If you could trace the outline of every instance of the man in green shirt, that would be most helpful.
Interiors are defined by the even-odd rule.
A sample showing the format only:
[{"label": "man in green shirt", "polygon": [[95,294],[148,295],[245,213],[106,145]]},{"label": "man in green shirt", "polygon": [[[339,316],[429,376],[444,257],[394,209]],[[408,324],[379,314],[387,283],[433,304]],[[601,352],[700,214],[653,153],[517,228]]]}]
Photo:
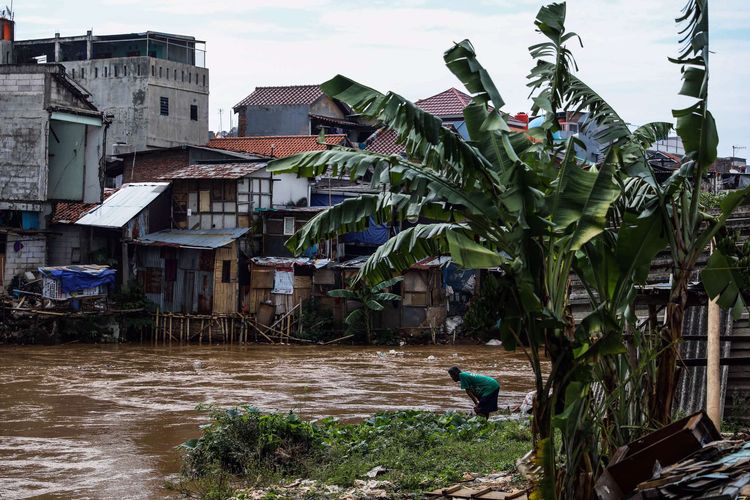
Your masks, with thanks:
[{"label": "man in green shirt", "polygon": [[453,380],[460,383],[461,389],[465,389],[467,393],[474,403],[474,410],[477,415],[488,418],[490,413],[499,410],[497,405],[500,385],[496,380],[488,376],[462,371],[456,366],[449,368],[448,372]]}]

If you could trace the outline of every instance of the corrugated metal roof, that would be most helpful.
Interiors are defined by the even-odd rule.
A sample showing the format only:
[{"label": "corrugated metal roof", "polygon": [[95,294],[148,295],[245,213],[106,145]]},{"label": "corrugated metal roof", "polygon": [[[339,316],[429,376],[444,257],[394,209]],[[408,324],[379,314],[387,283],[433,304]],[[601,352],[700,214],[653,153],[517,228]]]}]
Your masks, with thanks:
[{"label": "corrugated metal roof", "polygon": [[251,259],[253,264],[263,267],[291,267],[295,265],[300,266],[313,266],[317,269],[326,267],[331,261],[330,259],[317,259],[303,258],[281,257],[255,257]]},{"label": "corrugated metal roof", "polygon": [[194,164],[174,171],[161,177],[163,179],[238,179],[244,177],[261,170],[266,167],[266,163],[225,163],[221,164]]},{"label": "corrugated metal roof", "polygon": [[169,182],[127,183],[110,196],[99,206],[82,217],[76,224],[98,227],[111,228],[121,228],[165,191],[169,185]]},{"label": "corrugated metal roof", "polygon": [[148,234],[137,240],[133,243],[144,245],[165,246],[171,246],[184,248],[207,249],[214,249],[222,247],[231,243],[248,232],[250,228],[236,228],[234,229],[179,230],[177,229],[170,229]]}]

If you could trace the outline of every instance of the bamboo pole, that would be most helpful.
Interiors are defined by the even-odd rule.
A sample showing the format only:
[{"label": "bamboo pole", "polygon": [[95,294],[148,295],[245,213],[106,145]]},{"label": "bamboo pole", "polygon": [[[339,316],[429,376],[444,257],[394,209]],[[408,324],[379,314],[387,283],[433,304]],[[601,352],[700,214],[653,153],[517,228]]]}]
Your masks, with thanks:
[{"label": "bamboo pole", "polygon": [[201,319],[200,329],[199,334],[199,345],[203,346],[202,345],[203,338],[204,324],[204,319]]},{"label": "bamboo pole", "polygon": [[213,344],[212,343],[212,339],[213,321],[213,317],[211,321],[209,324],[208,337],[209,345]]},{"label": "bamboo pole", "polygon": [[187,342],[190,343],[191,341],[190,319],[190,316],[188,313],[187,320]]},{"label": "bamboo pole", "polygon": [[[707,349],[706,394],[706,410],[709,417],[712,421],[717,429],[720,430],[721,424],[721,372],[720,359],[721,355],[720,324],[721,319],[719,307],[715,300],[711,299],[708,301],[707,314]],[[710,248],[712,254],[713,252],[713,243]]]}]

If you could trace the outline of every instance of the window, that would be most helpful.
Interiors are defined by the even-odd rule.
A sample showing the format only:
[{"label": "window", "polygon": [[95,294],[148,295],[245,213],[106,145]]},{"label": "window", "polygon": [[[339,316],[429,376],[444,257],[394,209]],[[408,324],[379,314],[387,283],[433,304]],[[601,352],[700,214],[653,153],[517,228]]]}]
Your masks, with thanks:
[{"label": "window", "polygon": [[108,66],[105,66],[104,69],[104,75],[102,76],[107,77],[108,75]]},{"label": "window", "polygon": [[202,77],[203,83],[203,87],[207,86],[206,85],[206,76],[205,73]]},{"label": "window", "polygon": [[98,67],[95,67],[94,70],[94,78],[98,78]]},{"label": "window", "polygon": [[123,76],[127,77],[127,65],[123,65]]},{"label": "window", "polygon": [[294,235],[295,231],[295,217],[284,217],[283,232],[283,236],[290,236]]},{"label": "window", "polygon": [[198,120],[198,109],[197,105],[190,105],[190,118],[193,122]]},{"label": "window", "polygon": [[81,68],[80,72],[81,74],[81,78],[84,79],[86,78],[86,72],[85,68]]},{"label": "window", "polygon": [[569,123],[568,126],[568,130],[571,132],[577,133],[579,131],[578,129],[578,125],[573,123]]},{"label": "window", "polygon": [[160,65],[159,70],[159,78],[162,78],[163,74],[163,69]]},{"label": "window", "polygon": [[222,271],[221,282],[224,283],[230,283],[231,281],[231,261],[229,260],[223,260],[222,263]]},{"label": "window", "polygon": [[118,77],[118,67],[116,64],[114,67],[114,76],[117,77]]},{"label": "window", "polygon": [[160,115],[167,116],[169,115],[169,99],[166,97],[160,97]]},{"label": "window", "polygon": [[75,79],[76,77],[76,71],[74,67],[72,70],[72,79]]},{"label": "window", "polygon": [[182,82],[186,81],[185,80],[185,74],[184,70],[182,70],[181,75]]},{"label": "window", "polygon": [[151,76],[155,76],[155,66],[152,65],[151,68]]}]

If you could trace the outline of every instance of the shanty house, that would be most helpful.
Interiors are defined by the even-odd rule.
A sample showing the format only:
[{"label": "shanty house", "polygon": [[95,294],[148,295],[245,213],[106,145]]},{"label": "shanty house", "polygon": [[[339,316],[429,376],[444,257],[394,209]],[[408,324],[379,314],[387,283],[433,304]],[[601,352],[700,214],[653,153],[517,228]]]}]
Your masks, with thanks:
[{"label": "shanty house", "polygon": [[[401,301],[387,305],[384,312],[377,316],[379,329],[398,329],[408,333],[415,334],[442,329],[447,316],[448,306],[443,279],[443,271],[450,263],[450,257],[437,257],[425,259],[415,264],[403,273],[403,281],[393,287],[392,292],[401,295]],[[344,284],[349,283],[364,265],[367,257],[360,256],[332,267],[340,274],[340,282]],[[359,307],[358,304],[342,301],[336,306],[345,310],[337,315],[345,317],[352,308]]]},{"label": "shanty house", "polygon": [[246,302],[246,310],[252,314],[256,314],[259,322],[268,325],[275,316],[286,314],[305,301],[309,300],[313,295],[313,288],[314,276],[329,264],[330,259],[323,259],[268,257],[256,257],[251,259],[251,275],[249,293]]},{"label": "shanty house", "polygon": [[[231,137],[209,140],[208,147],[240,153],[260,155],[273,158],[282,158],[309,151],[318,151],[330,149],[336,146],[347,146],[351,145],[344,134],[325,136],[325,141],[321,144],[318,136],[307,135],[303,136],[238,137]],[[274,174],[273,197],[274,206],[309,206],[311,180],[294,174],[284,173]]]},{"label": "shanty house", "polygon": [[173,182],[172,205],[174,224],[178,229],[204,229],[247,228],[251,227],[253,214],[258,210],[271,208],[273,203],[273,178],[271,173],[267,172],[265,163],[221,163],[219,164],[199,164],[180,169],[164,176]]},{"label": "shanty house", "polygon": [[[129,247],[129,243],[148,233],[170,227],[170,217],[168,188],[170,183],[161,182],[157,183],[138,183],[126,184],[76,221],[75,225],[82,228],[92,228],[92,233],[107,239],[106,248],[110,258],[117,261],[122,284],[126,285],[131,278],[133,270],[133,249]],[[78,238],[85,237],[86,232],[78,233]],[[79,247],[83,246],[83,242],[78,240]],[[75,238],[74,234],[69,238]]]},{"label": "shanty house", "polygon": [[147,297],[159,307],[161,311],[188,314],[215,315],[231,314],[239,311],[240,287],[249,284],[249,278],[246,242],[242,237],[248,232],[247,228],[203,229],[191,230],[169,229],[145,235],[134,242],[136,248],[137,276]]}]

